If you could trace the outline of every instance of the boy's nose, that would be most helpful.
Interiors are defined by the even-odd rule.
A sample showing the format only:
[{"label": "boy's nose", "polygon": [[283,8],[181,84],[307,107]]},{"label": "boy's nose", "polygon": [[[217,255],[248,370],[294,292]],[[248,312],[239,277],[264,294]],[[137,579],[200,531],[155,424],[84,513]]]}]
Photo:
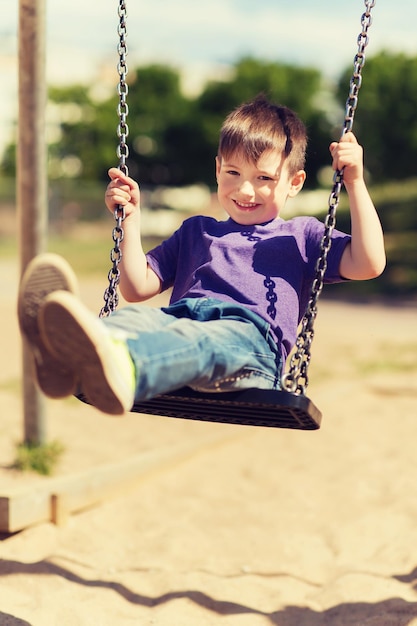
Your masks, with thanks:
[{"label": "boy's nose", "polygon": [[246,180],[247,181],[242,181],[241,185],[239,187],[239,193],[244,196],[247,197],[253,197],[254,193],[254,189],[252,183],[251,185],[250,181]]}]

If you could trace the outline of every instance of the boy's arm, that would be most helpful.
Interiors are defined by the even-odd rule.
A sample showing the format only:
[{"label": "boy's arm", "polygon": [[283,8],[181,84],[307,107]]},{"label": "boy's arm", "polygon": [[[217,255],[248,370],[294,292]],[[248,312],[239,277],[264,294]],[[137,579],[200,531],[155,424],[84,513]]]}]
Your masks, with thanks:
[{"label": "boy's arm", "polygon": [[124,174],[117,168],[110,168],[109,173],[111,180],[106,190],[105,199],[107,208],[113,213],[117,205],[123,206],[125,211],[125,218],[123,224],[124,237],[121,244],[122,256],[120,267],[120,292],[128,302],[137,302],[146,300],[160,292],[161,288],[161,281],[154,271],[149,267],[142,247],[140,223],[141,216],[140,209],[140,192],[137,183],[132,179]]},{"label": "boy's arm", "polygon": [[363,174],[363,151],[352,132],[348,132],[339,143],[332,143],[330,149],[333,159],[333,167],[340,170],[344,168],[343,177],[344,183],[349,199],[351,222],[351,241],[346,247],[343,253],[340,264],[340,274],[345,278],[355,280],[364,280],[374,278],[380,275],[385,268],[386,260],[382,227],[379,218],[364,181]]}]

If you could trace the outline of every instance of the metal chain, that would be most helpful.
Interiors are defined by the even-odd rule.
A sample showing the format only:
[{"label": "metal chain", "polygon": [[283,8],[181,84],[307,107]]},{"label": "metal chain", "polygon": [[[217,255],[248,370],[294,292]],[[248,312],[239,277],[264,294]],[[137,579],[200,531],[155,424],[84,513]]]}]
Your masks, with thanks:
[{"label": "metal chain", "polygon": [[[126,60],[128,50],[126,42],[127,33],[126,22],[127,13],[125,0],[119,0],[118,14],[119,18],[118,30],[119,40],[118,47],[119,61],[117,67],[119,78],[117,89],[119,100],[117,110],[119,121],[117,128],[117,135],[119,139],[116,153],[119,160],[119,169],[128,176],[128,168],[126,163],[129,153],[127,142],[129,131],[127,122],[128,110],[127,98],[128,90],[126,79],[128,71]],[[100,317],[109,316],[117,307],[119,299],[118,292],[118,287],[120,279],[120,272],[119,265],[122,258],[122,251],[120,246],[124,236],[122,224],[125,218],[124,208],[118,204],[114,212],[115,226],[112,232],[112,237],[114,244],[110,254],[112,266],[108,274],[108,286],[103,295],[105,303],[100,312]]]},{"label": "metal chain", "polygon": [[[325,272],[327,268],[327,259],[331,244],[331,237],[336,224],[336,214],[343,182],[343,169],[335,172],[333,180],[333,186],[329,198],[328,213],[325,222],[324,234],[321,242],[320,253],[316,266],[316,271],[306,312],[302,320],[300,329],[290,361],[288,373],[283,375],[281,382],[283,389],[299,394],[304,394],[308,384],[308,369],[311,359],[311,347],[314,336],[314,322],[317,316],[317,303],[323,288]],[[361,18],[362,30],[358,37],[358,50],[354,60],[354,68],[350,83],[349,93],[346,103],[345,116],[341,136],[351,131],[358,102],[358,93],[362,83],[362,70],[365,63],[365,50],[369,41],[368,30],[372,23],[371,9],[375,6],[376,0],[365,0],[366,9]]]},{"label": "metal chain", "polygon": [[[334,175],[333,186],[329,199],[329,208],[325,223],[325,229],[321,244],[321,249],[316,268],[316,273],[307,309],[301,324],[301,329],[296,341],[295,350],[290,360],[289,372],[282,377],[282,387],[288,391],[303,394],[308,385],[308,368],[311,358],[311,346],[314,335],[314,321],[317,315],[317,302],[323,288],[324,276],[327,266],[327,258],[331,245],[331,236],[336,223],[336,214],[343,182],[343,170],[337,170]],[[119,0],[118,14],[119,18],[118,32],[119,38],[118,50],[119,62],[117,67],[119,75],[118,91],[119,99],[118,109],[119,123],[117,129],[119,141],[117,152],[119,160],[119,168],[128,176],[127,160],[129,153],[127,139],[129,132],[127,121],[128,109],[127,101],[128,89],[126,78],[128,71],[126,60],[127,55],[126,4],[125,0]],[[372,23],[371,9],[375,6],[376,0],[364,0],[366,9],[361,19],[362,30],[358,37],[358,50],[354,60],[354,70],[351,78],[349,94],[346,103],[345,118],[341,136],[351,130],[358,101],[358,93],[362,83],[362,70],[365,63],[365,50],[369,41],[368,30]],[[113,265],[108,274],[109,284],[104,294],[105,304],[100,312],[100,317],[109,316],[117,307],[119,298],[117,290],[120,279],[119,264],[122,258],[122,252],[120,246],[124,236],[122,224],[125,217],[123,206],[118,205],[113,213],[116,224],[112,232],[114,246],[109,255]]]}]

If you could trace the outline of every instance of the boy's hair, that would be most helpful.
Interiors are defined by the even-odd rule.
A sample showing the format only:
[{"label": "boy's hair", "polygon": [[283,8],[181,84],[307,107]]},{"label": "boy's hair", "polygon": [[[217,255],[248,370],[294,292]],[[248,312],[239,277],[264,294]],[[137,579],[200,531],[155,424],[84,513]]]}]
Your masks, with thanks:
[{"label": "boy's hair", "polygon": [[218,157],[227,159],[237,152],[256,164],[263,153],[270,150],[276,150],[283,153],[288,165],[290,175],[294,174],[299,170],[304,168],[307,139],[306,129],[303,123],[295,113],[287,107],[271,103],[265,96],[261,94],[251,101],[241,105],[228,115],[221,128],[218,152]]}]

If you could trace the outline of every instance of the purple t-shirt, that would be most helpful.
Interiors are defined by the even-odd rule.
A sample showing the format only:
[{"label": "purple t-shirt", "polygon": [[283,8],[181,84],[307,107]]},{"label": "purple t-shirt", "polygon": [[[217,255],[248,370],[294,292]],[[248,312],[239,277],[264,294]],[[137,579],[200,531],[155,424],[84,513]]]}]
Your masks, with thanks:
[{"label": "purple t-shirt", "polygon": [[[314,217],[296,217],[287,221],[279,218],[262,225],[243,226],[230,219],[220,222],[210,217],[196,216],[185,220],[179,229],[168,239],[147,254],[148,263],[161,280],[163,290],[173,287],[170,303],[186,298],[211,297],[241,305],[256,313],[270,324],[272,333],[280,346],[284,360],[294,344],[297,334],[297,327],[305,312],[315,274],[315,265],[320,252],[320,245],[325,226]],[[328,255],[325,282],[330,283],[343,280],[339,273],[340,258],[351,237],[334,229],[332,237],[332,245]]]}]

